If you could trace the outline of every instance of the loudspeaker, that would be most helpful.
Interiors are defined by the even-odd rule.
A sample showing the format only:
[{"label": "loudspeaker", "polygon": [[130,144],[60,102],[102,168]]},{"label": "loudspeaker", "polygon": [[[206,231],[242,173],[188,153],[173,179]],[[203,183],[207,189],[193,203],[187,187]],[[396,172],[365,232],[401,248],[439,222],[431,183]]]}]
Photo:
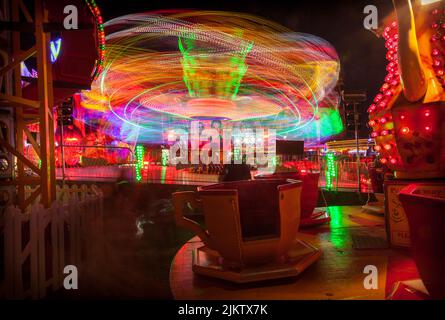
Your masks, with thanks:
[{"label": "loudspeaker", "polygon": [[303,155],[304,153],[304,141],[281,140],[280,140],[276,140],[276,154],[279,155]]}]

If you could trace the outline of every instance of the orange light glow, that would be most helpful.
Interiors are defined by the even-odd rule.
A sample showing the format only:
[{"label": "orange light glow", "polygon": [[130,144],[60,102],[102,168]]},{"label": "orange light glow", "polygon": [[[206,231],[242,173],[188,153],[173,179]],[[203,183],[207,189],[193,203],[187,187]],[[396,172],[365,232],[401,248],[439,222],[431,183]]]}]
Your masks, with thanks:
[{"label": "orange light glow", "polygon": [[400,128],[402,129],[400,130],[402,134],[406,134],[410,132],[408,131],[410,131],[408,127],[402,127],[404,128]]}]

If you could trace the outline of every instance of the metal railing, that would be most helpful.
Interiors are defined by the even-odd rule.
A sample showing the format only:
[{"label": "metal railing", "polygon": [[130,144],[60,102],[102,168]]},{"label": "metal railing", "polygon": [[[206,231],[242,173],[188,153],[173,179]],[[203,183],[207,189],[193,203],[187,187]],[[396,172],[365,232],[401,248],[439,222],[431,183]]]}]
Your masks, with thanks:
[{"label": "metal railing", "polygon": [[[327,168],[327,164],[326,157],[320,157],[320,179],[319,186],[324,187],[337,191],[341,189],[353,189],[358,190],[361,192],[370,192],[372,191],[369,171],[368,166],[369,161],[365,159],[360,160],[360,171],[357,167],[357,161],[349,157],[344,158],[340,157],[334,160],[334,164],[336,175],[332,178],[330,187],[326,183],[328,180],[326,176]],[[360,183],[357,175],[358,171],[360,172]]]},{"label": "metal railing", "polygon": [[[125,179],[131,181],[135,181],[135,169],[136,159],[133,150],[127,147],[109,146],[64,145],[65,159],[65,168],[61,162],[61,146],[56,147],[56,156],[57,160],[56,176],[58,180],[85,181],[91,180],[98,181]],[[352,156],[339,155],[334,157],[335,177],[329,179],[331,185],[327,185],[326,173],[327,169],[327,157],[310,153],[301,156],[281,157],[281,163],[302,165],[310,171],[320,171],[319,186],[337,191],[343,189],[359,190],[357,163],[356,159]],[[154,170],[158,165],[150,165],[150,169],[143,180],[148,182],[152,180],[190,180],[191,173],[184,173],[185,170],[177,170],[176,168],[159,166],[159,170]],[[368,164],[372,159],[362,158],[360,162],[360,192],[366,192],[372,191]],[[193,181],[199,178],[200,183],[207,181],[205,175],[193,174]],[[215,183],[214,179],[209,179],[209,183]],[[28,158],[33,161],[31,153]]]},{"label": "metal railing", "polygon": [[[134,180],[134,172],[135,157],[132,149],[127,147],[111,146],[66,145],[56,147],[56,175],[57,179],[66,180],[117,180],[122,178],[132,180]],[[65,162],[60,161],[63,148]]]},{"label": "metal railing", "polygon": [[[115,180],[121,178],[134,179],[134,167],[135,159],[133,151],[129,147],[109,146],[68,145],[56,146],[56,178],[59,180],[82,180],[86,181],[91,180]],[[34,154],[32,146],[25,149],[25,156],[37,165],[40,165],[37,155]],[[62,148],[64,152],[64,160],[62,163]]]},{"label": "metal railing", "polygon": [[[362,158],[359,163],[359,171],[357,167],[357,159],[352,156],[346,156],[340,155],[334,157],[333,163],[335,174],[328,179],[326,175],[328,170],[328,164],[327,155],[322,155],[307,154],[302,156],[282,157],[281,162],[285,167],[303,169],[310,171],[320,171],[320,175],[319,186],[336,191],[343,189],[351,189],[360,190],[362,192],[371,192],[371,182],[368,167],[368,163],[373,160],[370,158]],[[358,177],[358,172],[360,172],[360,184]]]}]

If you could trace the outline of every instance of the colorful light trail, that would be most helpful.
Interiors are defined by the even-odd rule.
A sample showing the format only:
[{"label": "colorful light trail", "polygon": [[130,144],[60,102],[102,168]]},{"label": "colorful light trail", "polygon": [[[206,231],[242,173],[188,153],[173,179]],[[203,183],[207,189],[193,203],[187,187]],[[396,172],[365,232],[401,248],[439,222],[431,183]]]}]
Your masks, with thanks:
[{"label": "colorful light trail", "polygon": [[191,120],[200,120],[204,122],[221,121],[223,127],[261,127],[277,129],[278,136],[309,141],[318,141],[341,132],[343,128],[337,108],[338,98],[334,89],[338,78],[339,64],[335,49],[323,39],[307,34],[293,32],[271,21],[245,14],[207,11],[197,12],[174,11],[128,15],[106,22],[107,40],[107,50],[101,75],[94,82],[90,91],[84,91],[82,106],[88,110],[86,120],[101,118],[106,125],[100,128],[115,138],[126,141],[153,142],[167,142],[167,133],[176,129],[188,129]]}]

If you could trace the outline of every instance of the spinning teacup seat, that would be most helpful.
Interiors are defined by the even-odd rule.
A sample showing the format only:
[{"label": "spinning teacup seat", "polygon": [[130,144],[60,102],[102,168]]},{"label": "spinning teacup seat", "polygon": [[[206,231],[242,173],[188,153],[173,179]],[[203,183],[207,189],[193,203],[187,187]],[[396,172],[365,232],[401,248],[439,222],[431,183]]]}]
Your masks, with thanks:
[{"label": "spinning teacup seat", "polygon": [[330,217],[326,211],[314,210],[317,204],[318,196],[318,184],[320,173],[318,172],[307,172],[305,173],[289,171],[287,172],[278,172],[267,174],[258,174],[253,177],[257,180],[272,179],[294,179],[302,182],[302,186],[300,206],[300,227],[310,226],[325,223],[330,221]]},{"label": "spinning teacup seat", "polygon": [[436,194],[432,195],[421,194],[420,183],[409,185],[400,191],[399,196],[407,217],[410,229],[410,235],[413,251],[413,256],[421,278],[432,299],[445,299],[445,278],[443,274],[445,270],[445,235],[443,231],[445,224],[445,191],[443,186],[436,189]]},{"label": "spinning teacup seat", "polygon": [[[173,194],[173,201],[177,224],[195,232],[201,239],[205,245],[206,249],[212,251],[213,256],[218,255],[217,266],[212,268],[237,270],[274,264],[286,264],[292,255],[292,249],[295,245],[300,219],[300,199],[302,185],[301,181],[280,179],[268,180],[259,180],[237,181],[211,185],[199,188],[197,192],[178,192]],[[184,217],[182,212],[186,204],[190,204],[193,208],[198,206],[204,211],[206,230],[196,222]],[[298,245],[303,248],[311,255],[311,263],[319,258],[311,253],[319,251],[311,246]],[[209,264],[207,256],[205,264]],[[306,268],[310,263],[306,263]]]}]

